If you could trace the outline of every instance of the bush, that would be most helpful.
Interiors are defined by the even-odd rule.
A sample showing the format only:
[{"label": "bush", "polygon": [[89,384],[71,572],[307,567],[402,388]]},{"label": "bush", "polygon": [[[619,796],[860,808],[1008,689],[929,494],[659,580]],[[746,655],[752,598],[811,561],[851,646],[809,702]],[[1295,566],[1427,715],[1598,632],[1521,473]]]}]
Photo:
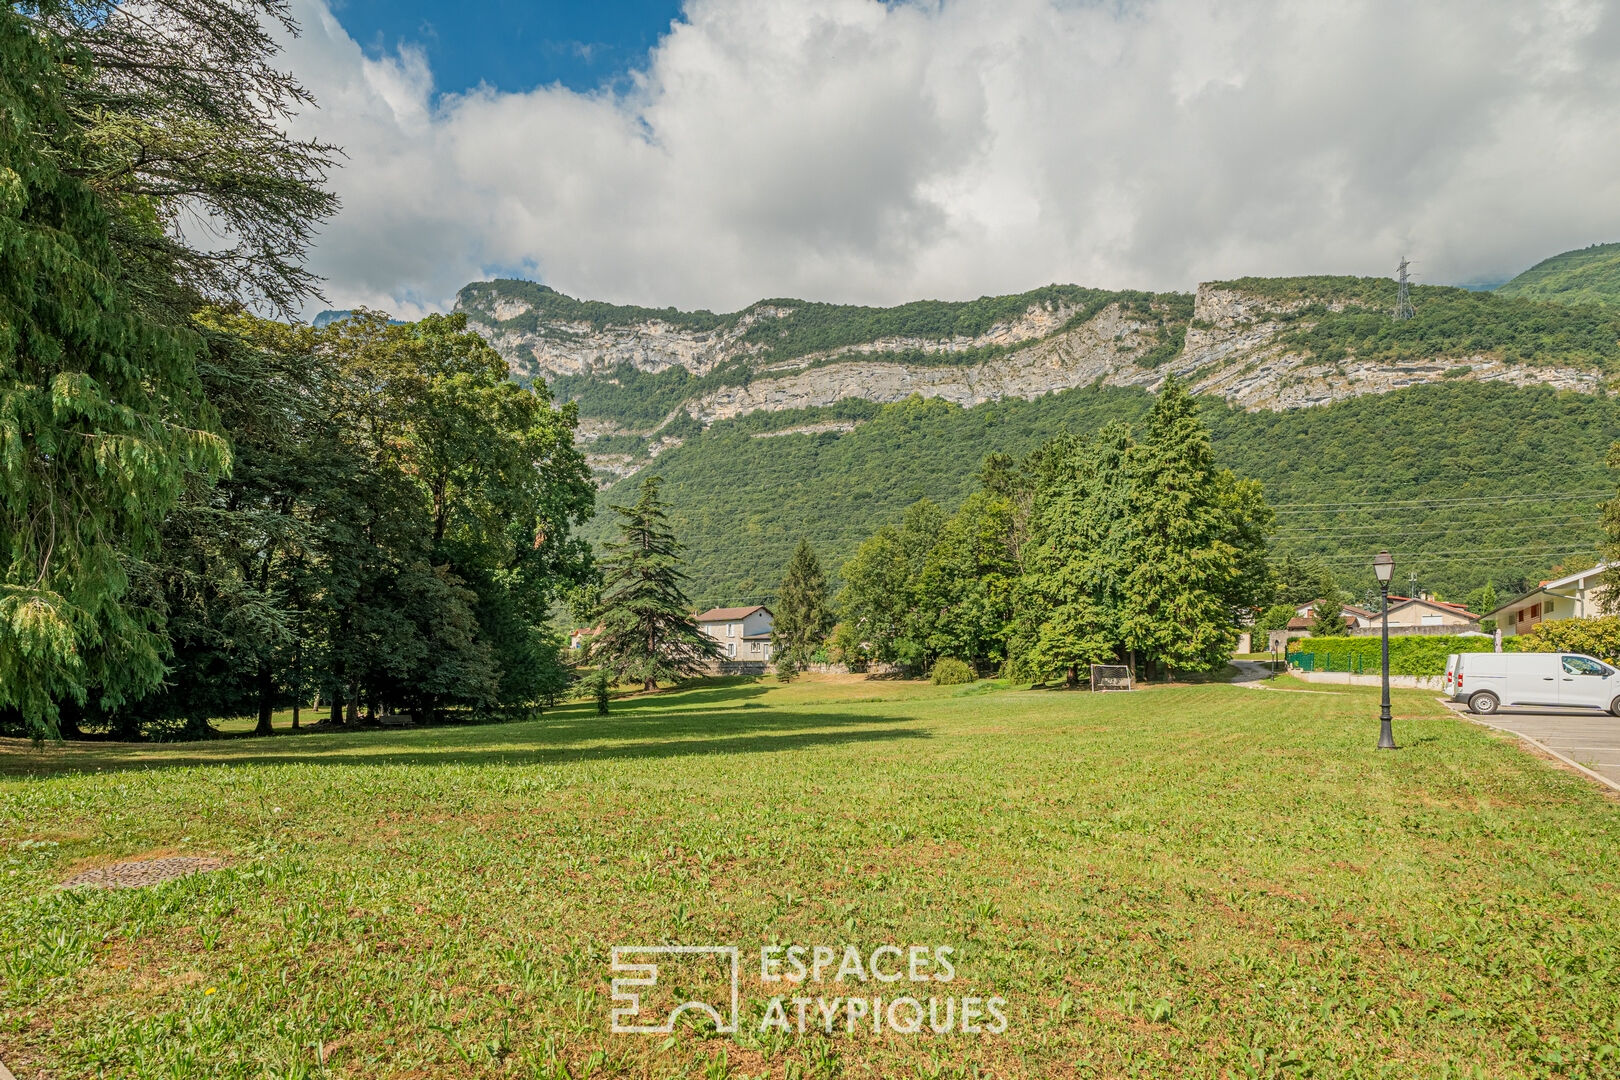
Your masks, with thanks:
[{"label": "bush", "polygon": [[948,657],[939,660],[934,664],[931,675],[931,682],[935,685],[957,685],[970,683],[975,680],[975,674],[969,665],[962,660]]},{"label": "bush", "polygon": [[1514,641],[1515,651],[1534,652],[1566,651],[1585,654],[1613,663],[1620,657],[1620,616],[1607,616],[1549,621],[1538,624],[1532,632]]},{"label": "bush", "polygon": [[[1414,636],[1392,636],[1390,640],[1390,671],[1396,675],[1431,676],[1444,674],[1446,657],[1452,653],[1493,651],[1493,638],[1481,636]],[[1380,640],[1378,636],[1352,637],[1313,637],[1298,640],[1289,654],[1291,660],[1300,654],[1314,653],[1316,670],[1344,670],[1359,657],[1364,672],[1377,673],[1380,669]]]}]

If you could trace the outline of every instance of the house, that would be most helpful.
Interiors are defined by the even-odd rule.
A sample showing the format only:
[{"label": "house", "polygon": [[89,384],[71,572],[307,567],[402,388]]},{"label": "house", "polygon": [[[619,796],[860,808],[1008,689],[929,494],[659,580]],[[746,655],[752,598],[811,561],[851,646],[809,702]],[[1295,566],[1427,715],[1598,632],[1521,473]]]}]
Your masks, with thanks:
[{"label": "house", "polygon": [[[1435,600],[1432,596],[1407,597],[1391,595],[1389,599],[1389,625],[1392,634],[1430,633],[1434,634],[1475,632],[1479,630],[1480,617],[1470,612],[1462,605]],[[1372,625],[1381,625],[1378,617],[1374,615]]]},{"label": "house", "polygon": [[[1353,630],[1357,628],[1372,625],[1377,619],[1376,614],[1352,605],[1346,604],[1341,607],[1341,616],[1349,629]],[[1315,603],[1308,603],[1297,608],[1295,618],[1291,619],[1287,627],[1290,632],[1297,630],[1306,632],[1314,620]]]},{"label": "house", "polygon": [[720,643],[722,656],[729,661],[745,661],[770,662],[772,655],[771,640],[774,618],[769,609],[763,606],[715,608],[699,614],[696,619],[699,630]]},{"label": "house", "polygon": [[1602,585],[1602,575],[1613,565],[1605,562],[1586,570],[1543,582],[1536,588],[1488,613],[1485,618],[1493,618],[1504,637],[1527,633],[1543,621],[1601,615],[1599,596]]},{"label": "house", "polygon": [[569,645],[570,650],[578,651],[583,649],[591,638],[602,631],[601,625],[593,628],[581,629],[575,629],[570,632]]}]

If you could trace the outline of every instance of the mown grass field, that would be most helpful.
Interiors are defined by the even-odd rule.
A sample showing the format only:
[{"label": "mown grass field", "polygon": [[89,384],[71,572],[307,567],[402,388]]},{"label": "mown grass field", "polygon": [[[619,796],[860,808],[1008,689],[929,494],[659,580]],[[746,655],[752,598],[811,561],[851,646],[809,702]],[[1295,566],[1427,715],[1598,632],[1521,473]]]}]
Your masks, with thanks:
[{"label": "mown grass field", "polygon": [[[958,1077],[1610,1076],[1620,1071],[1620,803],[1414,692],[1397,694],[1399,753],[1376,754],[1376,692],[1347,688],[1281,693],[1213,683],[1115,696],[813,677],[720,684],[620,701],[605,721],[580,704],[528,724],[228,740],[203,745],[0,747],[0,1056],[22,1080],[40,1076]],[[1004,1034],[759,1033],[758,948],[767,943],[953,946],[957,975],[948,992],[1006,998]],[[673,1037],[610,1034],[608,949],[661,942],[737,944],[744,957],[742,1030],[726,1038],[695,1025]],[[228,869],[143,890],[62,892],[53,886],[79,868],[156,852],[227,855]],[[826,995],[887,993],[870,985],[812,989]]]}]

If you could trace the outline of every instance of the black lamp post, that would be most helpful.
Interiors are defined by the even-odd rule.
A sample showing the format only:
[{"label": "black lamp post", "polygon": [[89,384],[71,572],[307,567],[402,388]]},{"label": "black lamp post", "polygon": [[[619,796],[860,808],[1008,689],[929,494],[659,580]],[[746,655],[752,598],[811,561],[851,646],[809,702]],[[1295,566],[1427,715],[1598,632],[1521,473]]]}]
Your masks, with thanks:
[{"label": "black lamp post", "polygon": [[1382,694],[1380,718],[1381,724],[1378,748],[1392,750],[1397,748],[1393,737],[1390,692],[1389,631],[1388,617],[1389,607],[1389,584],[1393,576],[1394,562],[1389,551],[1380,551],[1373,561],[1373,567],[1381,590],[1382,636],[1381,650],[1382,670]]}]

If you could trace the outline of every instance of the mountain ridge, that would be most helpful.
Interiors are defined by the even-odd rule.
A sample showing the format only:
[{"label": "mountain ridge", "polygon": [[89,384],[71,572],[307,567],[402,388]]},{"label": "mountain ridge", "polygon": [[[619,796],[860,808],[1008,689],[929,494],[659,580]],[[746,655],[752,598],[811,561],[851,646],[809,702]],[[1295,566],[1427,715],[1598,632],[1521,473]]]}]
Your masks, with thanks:
[{"label": "mountain ridge", "polygon": [[1201,284],[1195,293],[1143,293],[1054,284],[1020,294],[967,301],[920,301],[885,309],[770,298],[733,313],[691,312],[582,301],[529,281],[499,280],[469,284],[456,305],[507,360],[516,378],[546,380],[556,395],[580,403],[580,438],[603,479],[627,475],[700,430],[750,413],[824,408],[848,399],[893,404],[917,393],[968,407],[1009,398],[1028,399],[1087,385],[1154,388],[1172,371],[1201,393],[1249,410],[1303,408],[1425,383],[1467,381],[1603,393],[1609,373],[1620,372],[1620,311],[1436,286],[1414,288],[1415,319],[1391,319],[1396,285],[1386,278],[1320,277],[1239,279]]}]

